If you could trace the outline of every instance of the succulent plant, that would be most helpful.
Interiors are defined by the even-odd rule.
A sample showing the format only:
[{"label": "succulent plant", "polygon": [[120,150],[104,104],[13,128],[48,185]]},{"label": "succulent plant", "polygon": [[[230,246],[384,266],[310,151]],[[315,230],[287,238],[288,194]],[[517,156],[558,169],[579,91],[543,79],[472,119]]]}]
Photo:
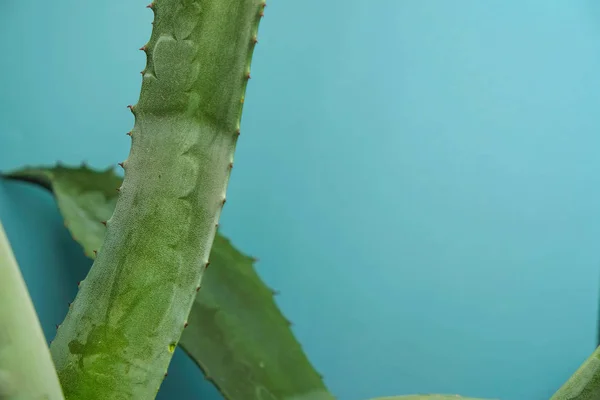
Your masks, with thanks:
[{"label": "succulent plant", "polygon": [[141,49],[148,55],[139,102],[129,107],[136,120],[130,133],[132,144],[128,159],[120,164],[126,172],[114,213],[106,222],[106,236],[98,254],[51,346],[51,351],[65,394],[68,398],[103,399],[151,398],[157,393],[184,328],[205,270],[210,264],[209,256],[226,196],[240,124],[246,86],[250,77],[250,64],[265,3],[261,0],[158,0],[148,6],[155,14],[151,39]]},{"label": "succulent plant", "polygon": [[[329,400],[333,398],[304,355],[266,287],[252,269],[253,259],[235,250],[217,231],[241,126],[242,112],[259,25],[266,5],[262,0],[157,0],[148,6],[155,14],[151,38],[141,49],[148,56],[138,103],[129,107],[136,120],[130,135],[132,144],[128,159],[119,164],[125,171],[124,181],[110,171],[99,173],[86,169],[45,168],[27,169],[4,175],[7,179],[29,180],[54,191],[70,231],[94,262],[48,351],[37,317],[1,224],[0,237],[0,399],[154,399],[177,346],[181,344],[228,400]],[[600,352],[599,348],[550,400],[591,400],[600,398]],[[452,400],[461,396],[432,394],[382,398],[378,400]],[[205,283],[211,286],[204,296],[202,281],[212,260],[220,271]],[[83,197],[82,192],[93,192],[96,198]],[[253,302],[259,305],[253,309],[246,307]],[[254,325],[247,324],[244,318],[251,318]]]}]

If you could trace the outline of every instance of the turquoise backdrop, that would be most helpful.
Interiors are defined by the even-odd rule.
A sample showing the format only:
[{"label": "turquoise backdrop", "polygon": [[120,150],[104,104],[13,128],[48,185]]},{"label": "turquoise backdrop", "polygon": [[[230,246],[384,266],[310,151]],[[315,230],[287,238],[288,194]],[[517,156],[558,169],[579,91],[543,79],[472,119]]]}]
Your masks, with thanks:
[{"label": "turquoise backdrop", "polygon": [[[271,0],[260,28],[234,169],[222,222],[223,231],[243,251],[261,258],[257,270],[269,285],[281,291],[278,301],[315,366],[340,400],[364,400],[370,397],[415,392],[439,392],[515,400],[547,399],[595,348],[600,256],[600,7],[598,1],[362,0],[299,1]],[[145,58],[137,49],[149,39],[152,15],[143,0],[80,1],[0,0],[0,170],[40,164],[87,162],[100,169],[127,158],[130,141],[125,134],[134,123],[125,105],[137,102]],[[0,212],[49,340],[90,263],[71,239],[49,194],[25,184],[0,183]],[[220,399],[186,356],[178,351],[159,399]]]}]

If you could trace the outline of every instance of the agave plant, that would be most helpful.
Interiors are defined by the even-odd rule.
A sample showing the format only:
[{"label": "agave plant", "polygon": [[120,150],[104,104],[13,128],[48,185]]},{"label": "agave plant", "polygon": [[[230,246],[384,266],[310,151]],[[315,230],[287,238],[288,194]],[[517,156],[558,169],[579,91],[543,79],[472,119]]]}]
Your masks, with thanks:
[{"label": "agave plant", "polygon": [[[151,399],[156,396],[177,345],[183,348],[228,400],[324,400],[334,398],[306,357],[273,300],[273,291],[263,284],[253,268],[254,259],[236,250],[218,231],[219,218],[226,201],[226,191],[241,126],[242,110],[260,21],[267,5],[261,0],[157,0],[147,7],[155,14],[151,39],[140,49],[147,54],[139,102],[129,107],[136,120],[130,135],[132,143],[128,159],[120,163],[126,177],[122,179],[113,170],[95,171],[86,167],[38,167],[6,172],[3,178],[31,182],[53,192],[70,233],[94,262],[48,350],[35,312],[4,231],[0,228],[0,399]],[[597,350],[551,399],[600,399],[600,354]],[[379,400],[454,400],[457,395],[412,395],[383,398]]]}]

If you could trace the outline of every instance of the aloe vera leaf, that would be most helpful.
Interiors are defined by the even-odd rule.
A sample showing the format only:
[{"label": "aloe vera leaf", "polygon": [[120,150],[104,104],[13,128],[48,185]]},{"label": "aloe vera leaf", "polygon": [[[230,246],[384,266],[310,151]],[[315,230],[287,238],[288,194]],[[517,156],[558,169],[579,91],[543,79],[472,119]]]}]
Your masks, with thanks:
[{"label": "aloe vera leaf", "polygon": [[[289,327],[289,323],[279,310],[273,298],[273,292],[260,279],[253,267],[254,259],[238,251],[227,238],[217,233],[210,257],[211,263],[203,278],[202,289],[198,293],[188,319],[189,325],[185,330],[179,344],[201,368],[227,400],[263,400],[269,392],[275,399],[298,400],[328,400],[332,399],[319,375],[311,365]],[[101,247],[106,227],[101,223],[112,215],[118,193],[113,189],[120,186],[121,181],[112,168],[99,172],[86,167],[72,168],[58,166],[20,169],[4,176],[9,179],[32,182],[53,191],[66,225],[76,241],[81,244],[86,254],[93,258],[95,250]]]},{"label": "aloe vera leaf", "polygon": [[94,252],[100,248],[104,239],[106,228],[105,222],[112,216],[118,197],[117,189],[122,185],[123,179],[115,173],[114,166],[103,171],[97,171],[82,164],[81,167],[64,167],[60,165],[51,167],[24,168],[1,174],[4,179],[27,182],[40,186],[53,193],[65,224],[74,239],[82,245],[85,255],[91,258],[95,258]]},{"label": "aloe vera leaf", "polygon": [[129,157],[123,164],[125,175],[113,216],[108,220],[105,239],[50,348],[65,395],[69,399],[148,399],[156,396],[184,327],[209,258],[225,196],[240,127],[242,109],[258,27],[265,5],[262,0],[157,0],[149,6],[155,16],[150,41],[141,48],[147,56],[139,102],[129,107],[135,118]]},{"label": "aloe vera leaf", "polygon": [[35,310],[11,247],[1,222],[0,223],[0,399],[7,400],[35,400],[39,399],[58,400],[64,398],[43,332]]},{"label": "aloe vera leaf", "polygon": [[226,238],[217,235],[211,256],[211,265],[204,278],[203,287],[198,296],[189,317],[189,325],[182,337],[182,347],[198,364],[207,376],[220,390],[226,399],[245,400],[284,399],[330,400],[334,398],[329,394],[320,376],[313,368],[289,327],[289,323],[281,313],[273,300],[273,291],[264,285],[253,268],[254,259],[237,251]]},{"label": "aloe vera leaf", "polygon": [[591,400],[600,399],[600,346],[592,354],[577,370],[570,378],[551,398],[551,400]]}]

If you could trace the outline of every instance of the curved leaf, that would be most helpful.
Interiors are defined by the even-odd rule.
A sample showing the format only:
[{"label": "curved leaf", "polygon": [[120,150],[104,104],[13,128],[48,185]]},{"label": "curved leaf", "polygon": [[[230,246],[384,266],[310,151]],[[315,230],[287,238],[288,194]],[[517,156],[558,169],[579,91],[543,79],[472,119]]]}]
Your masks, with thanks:
[{"label": "curved leaf", "polygon": [[[231,400],[332,399],[320,376],[311,365],[289,327],[289,323],[279,310],[273,298],[273,291],[263,283],[253,267],[254,259],[236,250],[226,238],[217,233],[210,257],[210,266],[204,276],[202,286],[188,319],[189,325],[185,330],[179,345],[192,358],[226,398]],[[93,258],[94,252],[103,243],[105,227],[102,222],[110,219],[117,200],[117,189],[121,184],[121,178],[115,174],[113,168],[99,172],[84,166],[77,168],[57,166],[49,168],[27,168],[6,174],[4,178],[35,183],[53,191],[66,225],[75,240],[82,245],[86,255]]]}]

